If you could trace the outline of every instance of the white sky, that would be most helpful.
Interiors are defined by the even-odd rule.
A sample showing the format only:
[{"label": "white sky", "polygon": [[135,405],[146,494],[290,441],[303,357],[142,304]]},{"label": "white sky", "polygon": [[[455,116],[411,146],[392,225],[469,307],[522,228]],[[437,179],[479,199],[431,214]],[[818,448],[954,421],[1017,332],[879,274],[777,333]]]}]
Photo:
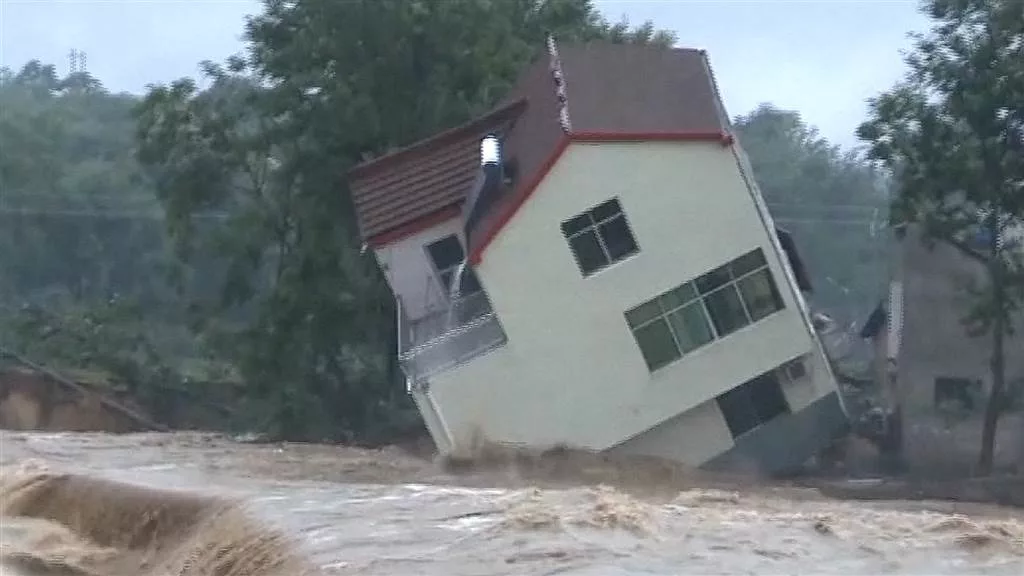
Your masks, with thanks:
[{"label": "white sky", "polygon": [[[730,115],[741,114],[764,101],[801,112],[807,121],[818,126],[826,137],[845,146],[855,142],[852,132],[865,114],[865,99],[889,87],[904,71],[899,52],[910,45],[905,34],[928,26],[913,0],[596,0],[599,7],[613,21],[625,14],[634,24],[650,18],[658,28],[677,30],[681,45],[708,49]],[[141,92],[147,84],[165,82],[198,72],[197,63],[203,59],[221,60],[239,50],[244,15],[260,9],[255,0],[0,0],[0,65],[17,68],[33,57],[67,70],[68,52],[73,48],[86,52],[88,70],[111,90]]]}]

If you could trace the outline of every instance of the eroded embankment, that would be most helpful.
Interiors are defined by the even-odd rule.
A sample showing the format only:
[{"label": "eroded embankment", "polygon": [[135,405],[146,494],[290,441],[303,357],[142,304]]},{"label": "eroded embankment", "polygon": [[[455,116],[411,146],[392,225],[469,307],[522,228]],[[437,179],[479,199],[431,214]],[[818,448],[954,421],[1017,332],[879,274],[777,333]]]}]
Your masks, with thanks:
[{"label": "eroded embankment", "polygon": [[0,554],[0,566],[34,576],[294,576],[314,573],[302,561],[286,536],[251,519],[239,504],[219,498],[136,486],[82,475],[43,471],[4,469],[0,491],[0,511],[2,515],[4,536]]}]

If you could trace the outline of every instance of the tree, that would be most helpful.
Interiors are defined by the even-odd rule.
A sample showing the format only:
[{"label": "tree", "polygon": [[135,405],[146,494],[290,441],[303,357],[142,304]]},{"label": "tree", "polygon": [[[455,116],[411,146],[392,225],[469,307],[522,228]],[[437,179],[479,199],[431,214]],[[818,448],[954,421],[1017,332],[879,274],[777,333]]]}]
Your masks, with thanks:
[{"label": "tree", "polygon": [[[395,431],[394,420],[411,413],[393,360],[396,340],[393,301],[372,259],[361,256],[344,175],[353,164],[464,121],[496,103],[551,30],[562,40],[602,38],[671,45],[675,38],[646,24],[635,30],[605,22],[589,0],[298,0],[265,0],[263,13],[247,21],[248,54],[230,59],[225,66],[206,64],[207,90],[188,79],[151,89],[138,113],[139,160],[153,173],[171,232],[184,259],[213,251],[225,260],[225,272],[218,280],[223,298],[199,315],[213,320],[249,387],[247,398],[257,425],[282,438],[378,440]],[[218,230],[196,236],[196,216],[213,211],[225,216]],[[224,314],[247,306],[252,314],[225,323]]]},{"label": "tree", "polygon": [[[980,474],[991,473],[998,420],[1005,401],[1005,338],[1013,333],[1012,314],[1021,304],[1019,289],[1024,278],[1020,245],[1006,230],[1018,226],[1024,211],[1024,69],[1024,3],[1014,0],[927,0],[922,9],[935,22],[927,35],[916,35],[914,47],[905,60],[910,70],[906,79],[870,102],[870,118],[858,130],[859,137],[870,144],[870,154],[894,172],[899,193],[894,208],[906,221],[920,222],[927,237],[953,246],[984,268],[987,283],[974,300],[967,322],[973,333],[988,333],[991,339],[991,388],[984,415],[983,435],[977,469]],[[991,241],[981,250],[967,241],[982,231]]]},{"label": "tree", "polygon": [[165,419],[166,392],[182,383],[181,370],[196,353],[193,339],[182,324],[178,296],[167,283],[167,244],[153,187],[136,161],[133,110],[139,98],[109,92],[85,71],[59,77],[54,66],[31,60],[16,73],[0,68],[0,213],[0,345],[56,370],[79,369],[97,372],[121,385],[158,419]]},{"label": "tree", "polygon": [[780,110],[768,104],[763,104],[748,114],[737,118],[734,123],[740,140],[749,157],[759,186],[777,223],[792,232],[811,273],[814,290],[811,299],[815,306],[848,323],[862,320],[877,303],[879,290],[886,282],[885,236],[881,232],[888,209],[888,191],[882,175],[855,152],[845,152],[822,137],[802,120],[798,112]]}]

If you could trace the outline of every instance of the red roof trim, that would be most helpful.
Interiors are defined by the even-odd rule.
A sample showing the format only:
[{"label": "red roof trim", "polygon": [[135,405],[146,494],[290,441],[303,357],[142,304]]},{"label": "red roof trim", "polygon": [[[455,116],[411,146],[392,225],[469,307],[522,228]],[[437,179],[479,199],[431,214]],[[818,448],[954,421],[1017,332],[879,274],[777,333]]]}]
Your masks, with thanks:
[{"label": "red roof trim", "polygon": [[497,235],[512,218],[518,210],[533,193],[555,165],[570,144],[571,138],[564,135],[558,142],[552,152],[527,183],[508,203],[501,206],[501,211],[490,226],[483,231],[483,238],[470,253],[468,258],[470,265],[477,266],[482,259],[482,254]]},{"label": "red roof trim", "polygon": [[634,133],[589,132],[573,133],[562,138],[548,158],[533,177],[503,209],[492,225],[485,230],[483,239],[469,255],[469,262],[473,267],[481,263],[483,253],[497,235],[511,219],[522,205],[533,193],[561,157],[571,142],[598,142],[697,141],[718,142],[723,146],[731,146],[735,137],[727,131],[709,131],[707,132],[670,132]]},{"label": "red roof trim", "polygon": [[354,178],[361,178],[377,171],[382,168],[416,153],[429,150],[436,146],[445,144],[470,132],[481,129],[492,123],[518,114],[527,102],[525,97],[512,101],[466,123],[439,133],[395,151],[359,164],[349,171],[349,177]]},{"label": "red roof trim", "polygon": [[367,243],[371,248],[377,249],[392,244],[438,225],[449,220],[457,218],[461,215],[461,201],[427,214],[369,238]]}]

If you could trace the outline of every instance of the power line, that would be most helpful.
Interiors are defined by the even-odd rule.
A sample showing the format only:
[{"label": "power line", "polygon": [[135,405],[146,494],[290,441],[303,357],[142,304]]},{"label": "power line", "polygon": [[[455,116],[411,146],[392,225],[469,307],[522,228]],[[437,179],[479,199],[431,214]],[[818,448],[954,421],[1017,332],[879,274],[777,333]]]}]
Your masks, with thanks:
[{"label": "power line", "polygon": [[880,221],[871,219],[859,218],[773,218],[776,222],[784,224],[833,224],[844,225],[865,226],[878,225]]},{"label": "power line", "polygon": [[[0,207],[0,215],[27,216],[47,216],[77,218],[117,219],[137,219],[162,220],[166,217],[161,211],[75,209],[48,209]],[[803,217],[793,216],[774,217],[774,221],[785,224],[825,224],[877,226],[881,223],[879,219],[859,217],[846,217],[838,215],[834,216]],[[192,217],[198,219],[223,220],[230,218],[230,213],[203,213],[193,214]]]},{"label": "power line", "polygon": [[[101,219],[139,219],[162,220],[166,218],[162,212],[154,211],[108,210],[99,210],[79,209],[75,210],[63,209],[45,209],[0,207],[0,214],[20,216],[49,216],[72,217],[85,217]],[[227,213],[199,213],[191,215],[193,218],[223,220],[231,216]]]},{"label": "power line", "polygon": [[773,202],[766,205],[771,209],[776,209],[788,211],[821,211],[825,212],[836,211],[854,211],[869,212],[873,213],[888,210],[888,206],[884,205],[852,204],[813,204],[781,203]]}]

